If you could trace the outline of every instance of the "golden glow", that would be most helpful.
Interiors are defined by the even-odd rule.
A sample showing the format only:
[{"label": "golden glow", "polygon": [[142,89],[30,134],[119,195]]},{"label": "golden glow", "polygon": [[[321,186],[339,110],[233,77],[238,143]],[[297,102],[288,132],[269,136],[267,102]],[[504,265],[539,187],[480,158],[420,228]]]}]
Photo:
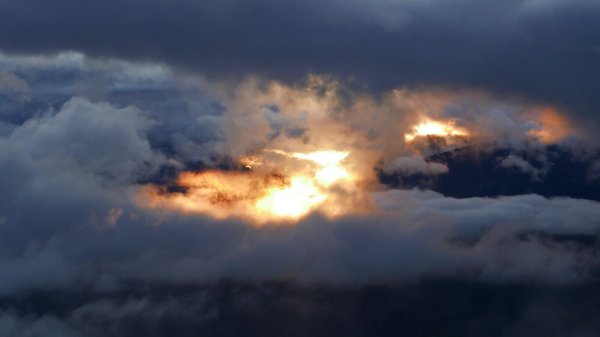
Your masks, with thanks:
[{"label": "golden glow", "polygon": [[333,151],[319,151],[307,153],[303,153],[297,152],[289,153],[277,150],[269,150],[272,152],[293,158],[310,161],[317,164],[319,167],[315,173],[314,177],[320,185],[329,186],[341,180],[350,178],[350,174],[340,163],[349,156],[349,152]]},{"label": "golden glow", "polygon": [[536,138],[543,143],[548,144],[557,142],[567,137],[573,133],[573,129],[568,120],[553,108],[544,108],[537,116],[539,127],[529,131],[528,134]]},{"label": "golden glow", "polygon": [[454,121],[451,120],[444,123],[442,122],[430,120],[425,121],[420,123],[412,128],[413,132],[405,134],[405,141],[409,142],[413,140],[418,137],[433,136],[441,137],[460,136],[469,136],[468,132],[462,128],[456,127]]},{"label": "golden glow", "polygon": [[267,194],[255,202],[255,207],[258,212],[271,216],[286,218],[297,218],[307,214],[318,205],[325,201],[327,197],[314,183],[311,179],[303,176],[299,176],[291,179],[290,185],[282,188],[279,187],[271,188]]},{"label": "golden glow", "polygon": [[331,166],[326,166],[322,168],[317,171],[315,177],[319,184],[325,186],[329,186],[343,179],[349,178],[349,174],[348,171],[338,165],[329,165]]},{"label": "golden glow", "polygon": [[239,159],[239,162],[247,169],[252,169],[261,165],[262,165],[261,159],[255,156],[244,156]]},{"label": "golden glow", "polygon": [[[341,84],[323,77],[312,77],[306,86],[290,86],[277,82],[264,82],[259,79],[247,80],[223,96],[223,103],[227,108],[224,114],[215,119],[223,140],[210,145],[210,151],[226,155],[233,155],[237,162],[236,170],[224,171],[212,170],[182,173],[175,183],[176,189],[146,185],[138,196],[142,206],[170,211],[196,213],[218,218],[236,217],[254,223],[290,223],[315,212],[329,217],[344,216],[352,213],[373,210],[370,199],[372,190],[381,188],[377,168],[382,163],[409,155],[421,155],[424,159],[430,152],[451,147],[472,144],[474,152],[488,142],[503,144],[506,135],[526,135],[544,142],[551,142],[564,137],[574,131],[556,111],[526,106],[523,111],[532,115],[516,116],[511,113],[520,109],[520,105],[507,110],[499,109],[497,114],[479,113],[489,107],[495,109],[496,100],[484,93],[468,92],[412,91],[408,89],[399,89],[380,97],[357,93],[350,102],[336,89]],[[465,111],[458,111],[457,121],[442,117],[449,107],[461,107],[468,102]],[[510,123],[495,123],[497,117],[524,124],[516,128]],[[425,142],[419,141],[433,136],[443,138]],[[469,109],[472,103],[481,105],[483,109]],[[398,140],[398,130],[406,130],[399,136],[405,138]],[[407,146],[400,144],[404,140]]]},{"label": "golden glow", "polygon": [[349,152],[334,151],[317,151],[315,152],[305,153],[301,153],[295,152],[290,154],[290,156],[295,158],[309,160],[314,162],[322,166],[326,166],[337,165],[349,155]]},{"label": "golden glow", "polygon": [[251,156],[242,157],[238,160],[248,171],[244,172],[234,171],[183,172],[178,178],[177,183],[187,191],[179,193],[168,193],[150,189],[145,189],[143,204],[152,207],[166,207],[186,212],[206,214],[216,218],[226,218],[232,216],[246,218],[258,223],[280,220],[296,220],[314,211],[318,211],[329,216],[337,216],[352,208],[335,194],[345,189],[352,188],[353,176],[344,166],[344,160],[349,156],[349,152],[332,151],[300,152],[287,152],[279,150],[266,150],[263,157]]}]

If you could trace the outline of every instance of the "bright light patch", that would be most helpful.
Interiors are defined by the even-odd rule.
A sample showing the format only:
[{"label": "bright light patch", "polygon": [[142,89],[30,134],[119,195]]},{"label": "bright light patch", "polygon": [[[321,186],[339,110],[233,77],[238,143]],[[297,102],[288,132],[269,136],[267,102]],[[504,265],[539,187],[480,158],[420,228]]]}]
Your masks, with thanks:
[{"label": "bright light patch", "polygon": [[322,185],[327,187],[341,180],[349,178],[350,176],[347,170],[340,166],[336,164],[337,165],[332,165],[326,166],[322,168],[317,171],[315,177],[318,182]]},{"label": "bright light patch", "polygon": [[[258,223],[280,220],[296,220],[316,210],[333,217],[344,214],[344,210],[352,208],[334,194],[345,188],[352,189],[353,176],[344,166],[344,161],[350,153],[340,151],[290,152],[278,150],[265,150],[261,156],[250,156],[242,157],[238,160],[248,171],[244,172],[226,171],[185,172],[180,175],[178,181],[179,185],[185,188],[185,192],[171,194],[153,190],[149,192],[145,203],[153,207],[164,207],[177,209],[181,211],[206,214],[216,218],[226,218],[232,216],[250,219]],[[276,156],[266,156],[273,152]]]},{"label": "bright light patch", "polygon": [[317,152],[303,153],[295,152],[288,155],[294,158],[309,160],[314,162],[322,166],[326,166],[337,165],[349,155],[349,152],[333,151],[315,151]]},{"label": "bright light patch", "polygon": [[318,165],[319,167],[315,174],[315,178],[319,184],[327,187],[341,180],[350,178],[350,173],[340,164],[349,154],[349,152],[331,151],[315,151],[317,152],[305,153],[299,153],[297,152],[289,154],[284,154],[294,158],[312,161]]},{"label": "bright light patch", "polygon": [[289,186],[281,188],[278,187],[270,189],[266,196],[262,197],[256,202],[255,207],[258,212],[271,216],[294,219],[305,215],[328,198],[308,177],[301,176],[292,178]]},{"label": "bright light patch", "polygon": [[409,142],[414,140],[415,138],[420,137],[432,136],[443,137],[468,136],[468,132],[461,128],[456,127],[454,121],[450,120],[450,121],[444,123],[438,121],[428,120],[413,126],[413,132],[411,133],[405,134],[405,141]]}]

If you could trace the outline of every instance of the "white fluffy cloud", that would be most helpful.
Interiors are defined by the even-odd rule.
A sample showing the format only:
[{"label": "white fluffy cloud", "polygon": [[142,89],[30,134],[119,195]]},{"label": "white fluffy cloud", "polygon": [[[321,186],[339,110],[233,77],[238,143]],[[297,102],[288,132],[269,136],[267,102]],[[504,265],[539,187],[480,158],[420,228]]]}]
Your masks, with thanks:
[{"label": "white fluffy cloud", "polygon": [[16,143],[42,165],[53,163],[59,166],[75,167],[86,172],[107,176],[116,181],[128,180],[153,170],[160,164],[163,158],[152,150],[146,135],[153,123],[137,109],[132,107],[124,108],[117,108],[106,103],[93,103],[83,98],[74,98],[64,104],[58,113],[30,120],[15,130],[8,141]]}]

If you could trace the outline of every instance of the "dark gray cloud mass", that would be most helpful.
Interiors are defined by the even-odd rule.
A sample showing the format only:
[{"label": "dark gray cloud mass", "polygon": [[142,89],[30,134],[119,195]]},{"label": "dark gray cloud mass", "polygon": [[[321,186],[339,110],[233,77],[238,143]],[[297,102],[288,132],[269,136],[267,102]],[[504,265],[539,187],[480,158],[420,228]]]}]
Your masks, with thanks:
[{"label": "dark gray cloud mass", "polygon": [[[257,285],[223,282],[208,286],[175,288],[161,287],[152,292],[142,289],[129,288],[126,292],[96,294],[83,292],[67,293],[41,293],[12,300],[13,309],[0,313],[0,333],[7,337],[60,336],[178,336],[182,337],[203,335],[218,336],[327,336],[342,334],[346,336],[420,336],[441,335],[466,336],[521,337],[541,334],[553,337],[597,335],[600,329],[597,321],[599,292],[593,285],[570,287],[493,286],[481,283],[460,283],[446,280],[436,281],[429,280],[413,285],[374,285],[355,289],[322,287],[303,288],[293,284],[279,282]],[[32,307],[27,315],[19,313],[27,306]]]},{"label": "dark gray cloud mass", "polygon": [[475,87],[563,105],[590,119],[597,115],[598,98],[595,88],[596,79],[600,76],[598,65],[600,54],[600,7],[596,1],[538,1],[534,0],[484,1],[461,0],[445,1],[380,0],[374,1],[273,1],[265,0],[243,1],[76,1],[68,0],[27,2],[4,0],[0,5],[0,46],[7,51],[44,53],[65,50],[78,50],[94,55],[160,61],[219,77],[239,77],[250,73],[294,81],[309,72],[334,74],[344,79],[352,78],[357,85],[375,89],[407,85],[426,85]]}]

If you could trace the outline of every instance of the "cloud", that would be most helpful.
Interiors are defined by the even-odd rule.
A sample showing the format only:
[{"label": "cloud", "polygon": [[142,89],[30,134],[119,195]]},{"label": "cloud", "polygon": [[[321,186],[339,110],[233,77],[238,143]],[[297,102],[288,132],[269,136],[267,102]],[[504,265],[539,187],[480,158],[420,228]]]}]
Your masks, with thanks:
[{"label": "cloud", "polygon": [[[408,133],[415,124],[426,118],[443,121],[455,121],[460,128],[467,128],[471,135],[495,146],[526,147],[535,139],[553,144],[561,144],[574,137],[582,138],[580,130],[571,126],[563,111],[526,103],[516,99],[500,99],[484,91],[431,89],[407,89],[397,88],[377,97],[367,90],[355,90],[334,77],[311,75],[297,85],[291,86],[281,82],[255,78],[248,78],[235,84],[216,81],[208,81],[203,77],[180,73],[166,64],[145,62],[129,62],[117,59],[98,59],[72,52],[65,52],[52,56],[12,55],[0,54],[0,65],[30,80],[32,99],[31,103],[12,106],[7,112],[5,120],[10,128],[22,124],[30,118],[44,116],[50,111],[57,110],[73,97],[85,97],[92,101],[105,101],[115,106],[135,106],[159,126],[149,129],[149,141],[153,147],[184,162],[193,162],[214,165],[216,154],[228,152],[234,155],[286,139],[288,143],[313,144],[326,141],[342,131],[351,136],[346,143],[362,141],[365,136],[369,143],[375,143],[389,156],[388,160],[408,154],[395,137],[400,133]],[[541,135],[555,135],[551,141]]]},{"label": "cloud", "polygon": [[19,316],[17,313],[9,311],[0,311],[0,332],[3,336],[12,337],[33,337],[37,336],[60,337],[76,337],[83,336],[74,329],[69,327],[69,326],[55,317],[50,316],[32,317],[27,316],[23,317]]},{"label": "cloud", "polygon": [[[600,296],[593,284],[574,286],[547,286],[542,288],[525,285],[496,285],[448,280],[427,280],[414,284],[391,285],[383,284],[360,287],[333,288],[324,286],[304,287],[293,283],[279,282],[255,284],[249,283],[221,282],[215,285],[179,288],[163,287],[130,287],[127,292],[109,292],[98,294],[83,292],[44,292],[12,301],[13,310],[4,310],[0,315],[0,321],[13,330],[2,336],[104,336],[109,335],[126,337],[143,335],[148,337],[176,335],[182,337],[205,335],[249,335],[272,336],[291,335],[330,336],[332,331],[346,331],[353,336],[369,336],[376,333],[386,336],[402,335],[406,336],[439,335],[450,332],[458,335],[523,337],[538,333],[553,337],[568,336],[593,336],[598,329],[596,304]],[[414,317],[427,317],[423,321]]]},{"label": "cloud", "polygon": [[428,162],[421,156],[414,155],[409,157],[400,157],[391,163],[383,167],[383,171],[388,174],[399,173],[409,175],[419,174],[428,175],[434,175],[446,173],[448,172],[448,168],[445,164],[433,162]]},{"label": "cloud", "polygon": [[[532,331],[554,337],[563,336],[593,336],[598,327],[596,304],[599,296],[593,285],[536,288],[531,286],[495,285],[449,281],[426,281],[415,284],[334,288],[318,286],[304,287],[291,283],[280,282],[257,284],[226,282],[208,286],[179,288],[157,287],[138,289],[130,288],[128,293],[113,292],[98,294],[75,292],[45,292],[23,297],[10,303],[15,309],[1,311],[0,326],[6,327],[3,336],[100,336],[111,335],[127,337],[142,334],[150,337],[176,334],[182,337],[202,335],[237,335],[242,334],[274,336],[304,333],[314,336],[330,336],[331,331],[347,331],[355,336],[367,336],[383,331],[384,336],[402,334],[406,336],[417,336],[423,333],[437,335],[451,331],[460,335],[483,336],[530,336]],[[413,318],[428,317],[424,321]],[[35,311],[47,311],[43,315]]]},{"label": "cloud", "polygon": [[[27,116],[0,139],[0,183],[4,189],[0,199],[0,249],[2,269],[0,292],[6,296],[34,291],[76,288],[95,290],[118,289],[128,282],[178,284],[209,283],[225,278],[253,281],[292,279],[307,283],[354,284],[403,280],[408,282],[429,276],[454,277],[460,274],[470,279],[503,282],[529,281],[564,284],[589,279],[595,264],[593,248],[585,243],[597,235],[598,203],[570,198],[548,199],[536,195],[456,199],[426,190],[380,190],[374,167],[379,162],[405,172],[453,174],[453,161],[429,161],[429,138],[411,144],[402,142],[403,134],[423,117],[442,120],[451,119],[474,136],[463,150],[480,157],[485,149],[505,146],[524,158],[546,146],[529,134],[541,108],[523,103],[498,100],[481,93],[397,89],[377,99],[368,92],[347,91],[343,84],[331,78],[313,75],[302,85],[291,86],[281,82],[250,79],[233,86],[173,75],[171,68],[139,64],[126,74],[117,74],[129,64],[116,60],[93,60],[75,53],[56,57],[6,58],[2,61],[25,78],[41,78],[50,73],[61,79],[55,88],[68,100],[43,92],[46,82],[30,81],[33,101],[41,97],[56,102]],[[258,228],[231,215],[219,221],[206,216],[156,209],[137,203],[139,189],[149,182],[159,184],[168,193],[170,174],[207,167],[222,168],[212,155],[235,158],[223,170],[245,174],[232,162],[239,156],[267,149],[310,151],[324,148],[352,151],[346,164],[351,171],[365,178],[360,190],[375,206],[371,212],[328,218],[315,213],[295,224]],[[94,99],[96,92],[72,98],[81,75],[99,79],[106,101]],[[142,87],[164,99],[144,100],[138,88]],[[301,133],[285,132],[301,128]],[[192,164],[201,159],[203,166]]]},{"label": "cloud", "polygon": [[197,2],[181,0],[174,3],[129,1],[126,5],[116,6],[111,2],[61,0],[48,7],[40,0],[26,6],[15,0],[3,3],[0,19],[2,30],[16,33],[4,36],[0,41],[6,51],[45,53],[76,50],[95,56],[153,60],[218,78],[240,79],[253,74],[295,83],[308,73],[332,74],[357,86],[378,91],[383,88],[435,86],[449,88],[482,88],[493,93],[515,95],[521,98],[565,107],[582,126],[593,129],[594,111],[599,102],[593,88],[595,84],[598,42],[593,32],[598,31],[597,15],[600,8],[595,1],[554,1],[542,4],[538,1],[421,1],[383,1],[370,2],[329,0],[325,1],[232,1],[225,4],[214,1]]},{"label": "cloud", "polygon": [[151,121],[145,117],[135,108],[118,109],[104,103],[93,103],[81,98],[75,98],[65,103],[58,113],[40,118],[30,120],[13,132],[10,139],[26,149],[29,154],[46,164],[52,163],[74,167],[101,176],[107,176],[113,181],[130,181],[137,176],[150,173],[160,164],[163,158],[152,150],[145,134],[152,125]]},{"label": "cloud", "polygon": [[[208,335],[230,334],[329,335],[333,332],[402,335],[413,326],[418,333],[497,336],[594,334],[598,293],[585,285],[597,283],[600,206],[598,193],[597,91],[600,5],[590,0],[565,1],[377,0],[371,2],[334,0],[174,1],[23,1],[9,0],[0,2],[0,30],[12,33],[0,36],[0,314],[1,336]],[[175,195],[194,207],[193,191],[178,178],[216,172],[235,193],[248,190],[247,206],[252,209],[272,176],[283,190],[295,173],[318,173],[305,154],[329,149],[345,156],[325,173],[348,173],[347,183],[330,185],[324,206],[290,222],[268,219],[259,226],[233,211],[237,203],[213,191],[214,199],[198,196],[211,211],[219,200],[219,214],[157,207],[140,197],[150,188],[167,201]],[[431,121],[441,132],[406,135]],[[271,164],[245,165],[242,159],[273,156]],[[460,134],[444,134],[449,126],[461,130]],[[541,316],[553,318],[551,324],[540,323]]]},{"label": "cloud", "polygon": [[518,170],[524,173],[530,174],[534,180],[539,180],[544,175],[546,170],[537,168],[532,165],[521,157],[513,154],[510,154],[504,158],[498,165],[505,168],[513,168]]},{"label": "cloud", "polygon": [[[17,107],[31,102],[32,96],[31,90],[29,85],[25,80],[9,71],[5,70],[1,70],[0,73],[0,128],[7,129],[11,126],[5,124],[6,120],[14,119],[13,115],[20,117],[21,114],[16,112]],[[0,134],[6,133],[9,131],[0,130]]]},{"label": "cloud", "polygon": [[31,95],[29,87],[26,81],[11,73],[7,71],[0,71],[0,95],[5,98],[11,98],[18,101],[27,101],[31,99]]},{"label": "cloud", "polygon": [[[36,290],[85,289],[117,289],[132,281],[151,284],[208,284],[223,279],[257,282],[273,280],[290,280],[311,284],[351,285],[399,281],[412,282],[425,277],[463,277],[497,283],[512,282],[571,283],[589,280],[597,262],[593,246],[586,243],[587,238],[596,238],[599,229],[594,220],[600,211],[597,202],[571,199],[547,199],[534,195],[488,199],[484,198],[452,199],[433,192],[391,190],[375,194],[375,199],[381,210],[370,215],[344,217],[329,221],[315,214],[293,225],[270,226],[257,228],[233,219],[217,221],[202,216],[160,212],[154,213],[123,204],[124,213],[115,223],[104,220],[112,211],[106,199],[98,198],[91,209],[84,203],[74,203],[60,195],[55,195],[54,210],[67,215],[68,225],[45,227],[41,220],[53,214],[42,207],[35,218],[27,217],[28,226],[13,226],[20,219],[10,217],[2,228],[4,240],[12,239],[3,244],[2,255],[10,258],[3,261],[4,277],[0,277],[0,291],[4,296]],[[87,207],[92,215],[80,214],[75,208]],[[89,197],[90,191],[76,191],[78,198]],[[15,240],[26,230],[30,231],[27,240]],[[117,204],[119,199],[115,194],[109,204]]]},{"label": "cloud", "polygon": [[140,111],[143,118],[151,120],[154,127],[146,127],[150,146],[183,162],[210,163],[214,160],[215,146],[221,141],[219,131],[220,116],[223,108],[200,77],[193,78],[178,76],[167,66],[155,63],[131,62],[114,59],[92,59],[80,53],[64,52],[56,55],[35,55],[15,56],[0,54],[0,66],[28,79],[32,99],[28,102],[11,102],[3,107],[0,118],[4,123],[0,124],[7,129],[6,134],[29,120],[53,114],[74,97],[81,97],[93,102],[106,102],[115,107],[129,107],[134,106]]}]

